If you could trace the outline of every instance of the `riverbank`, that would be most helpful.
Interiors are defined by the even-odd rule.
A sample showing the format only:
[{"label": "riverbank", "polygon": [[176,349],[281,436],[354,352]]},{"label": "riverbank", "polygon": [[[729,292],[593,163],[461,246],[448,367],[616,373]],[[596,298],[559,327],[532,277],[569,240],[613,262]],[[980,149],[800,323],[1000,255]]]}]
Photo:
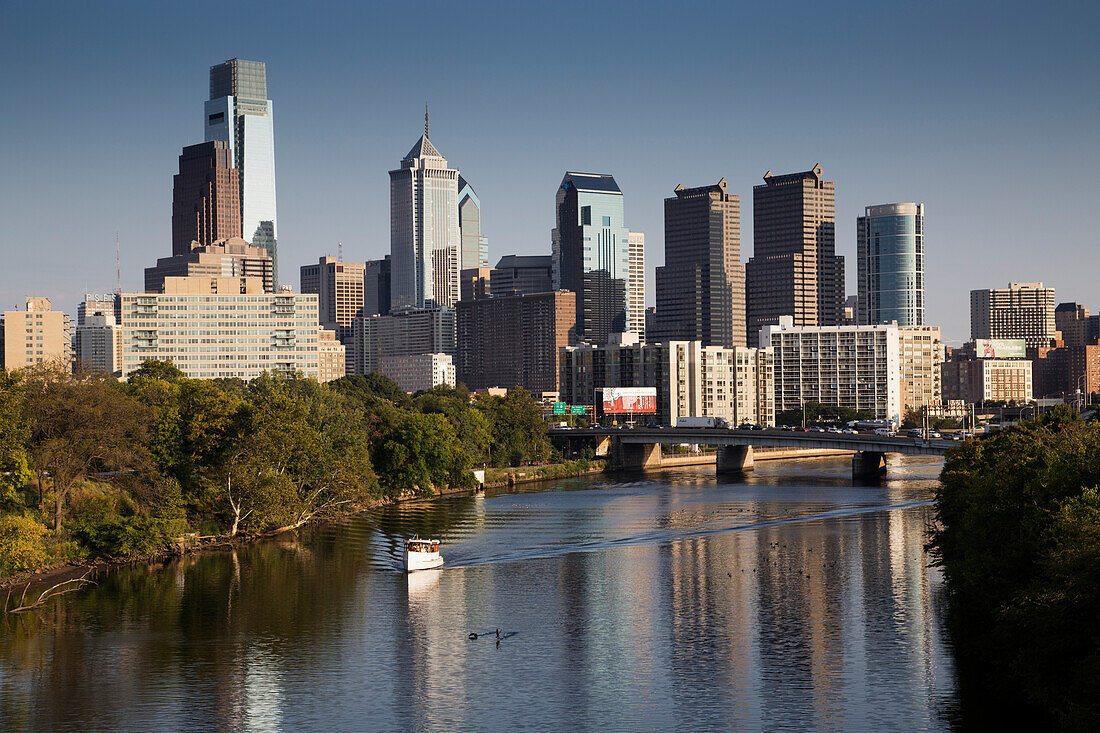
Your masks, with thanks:
[{"label": "riverbank", "polygon": [[[213,552],[225,552],[297,530],[288,529],[274,532],[241,532],[234,536],[199,537],[192,535],[181,537],[160,552],[110,557],[93,557],[62,561],[47,566],[21,571],[0,580],[0,591],[9,601],[2,611],[11,606],[10,598],[18,599],[22,593],[35,593],[65,582],[83,578],[93,581],[102,572],[121,567],[143,564],[162,565],[182,556]],[[408,494],[393,498],[376,498],[343,511],[312,519],[308,524],[334,522],[387,505],[467,496],[488,488],[501,488],[601,473],[606,468],[603,461],[569,461],[564,463],[501,469],[488,468],[487,481],[478,487],[436,490],[432,496]]]}]

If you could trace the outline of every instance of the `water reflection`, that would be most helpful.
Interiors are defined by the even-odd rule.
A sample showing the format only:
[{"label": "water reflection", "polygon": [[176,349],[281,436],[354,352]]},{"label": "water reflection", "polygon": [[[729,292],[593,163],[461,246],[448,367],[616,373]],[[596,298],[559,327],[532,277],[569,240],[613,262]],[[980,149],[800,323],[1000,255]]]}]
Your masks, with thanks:
[{"label": "water reflection", "polygon": [[[598,478],[567,481],[548,490],[391,507],[351,521],[306,532],[299,541],[273,542],[232,553],[187,558],[166,568],[132,568],[105,576],[98,585],[37,615],[8,618],[0,636],[0,719],[8,730],[258,730],[311,728],[428,730],[541,728],[583,729],[745,728],[775,730],[897,728],[926,731],[945,727],[941,714],[955,684],[936,609],[941,582],[922,551],[931,511],[926,501],[939,464],[913,459],[890,468],[902,479],[853,487],[845,461],[758,464],[757,474],[741,482],[720,482],[705,468],[674,471],[633,481]],[[408,575],[399,572],[401,539],[414,531],[442,539],[447,568]]]}]

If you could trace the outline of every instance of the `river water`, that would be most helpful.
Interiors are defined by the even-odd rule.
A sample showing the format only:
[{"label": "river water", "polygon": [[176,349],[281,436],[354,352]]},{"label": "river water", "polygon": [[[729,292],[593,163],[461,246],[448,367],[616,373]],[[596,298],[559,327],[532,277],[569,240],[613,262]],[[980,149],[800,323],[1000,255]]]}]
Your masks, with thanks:
[{"label": "river water", "polygon": [[[580,478],[504,493],[395,506],[232,553],[201,555],[156,568],[132,567],[106,574],[93,588],[64,597],[42,612],[0,621],[0,730],[120,731],[291,730],[943,730],[951,727],[956,692],[952,658],[942,626],[942,580],[923,549],[932,513],[929,501],[941,463],[915,456],[890,464],[890,477],[877,485],[852,481],[847,458],[760,463],[747,480],[716,479],[712,465],[633,476]],[[401,539],[415,532],[441,539],[446,568],[407,575],[399,571]]]}]

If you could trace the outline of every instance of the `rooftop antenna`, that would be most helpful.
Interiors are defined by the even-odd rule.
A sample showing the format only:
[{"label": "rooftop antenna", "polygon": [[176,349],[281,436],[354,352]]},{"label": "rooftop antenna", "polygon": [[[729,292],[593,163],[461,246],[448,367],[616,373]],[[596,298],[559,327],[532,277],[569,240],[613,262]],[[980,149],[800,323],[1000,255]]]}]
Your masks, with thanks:
[{"label": "rooftop antenna", "polygon": [[338,242],[338,260],[339,262],[343,262],[343,257],[342,242]]},{"label": "rooftop antenna", "polygon": [[429,138],[429,122],[428,105],[426,101],[425,108],[425,113],[424,120],[425,118],[424,136]]},{"label": "rooftop antenna", "polygon": [[117,230],[116,231],[116,294],[120,295],[121,293],[120,257],[119,254],[119,234]]}]

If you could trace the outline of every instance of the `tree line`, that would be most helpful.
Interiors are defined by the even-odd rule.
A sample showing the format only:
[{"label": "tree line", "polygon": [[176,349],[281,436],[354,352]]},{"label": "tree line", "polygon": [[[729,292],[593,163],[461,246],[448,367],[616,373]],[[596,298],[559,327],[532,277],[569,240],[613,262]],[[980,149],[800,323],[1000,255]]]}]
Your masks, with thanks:
[{"label": "tree line", "polygon": [[169,362],[148,361],[124,383],[103,375],[70,373],[55,367],[9,372],[0,369],[0,576],[69,557],[148,553],[183,535],[228,536],[296,528],[314,518],[362,506],[371,501],[415,495],[430,496],[439,489],[474,486],[472,466],[508,466],[549,460],[551,451],[541,407],[526,390],[513,389],[505,396],[472,395],[463,387],[438,387],[411,397],[382,375],[351,376],[325,384],[299,376],[263,376],[250,381],[188,379]]},{"label": "tree line", "polygon": [[964,707],[969,699],[982,727],[994,727],[997,713],[1010,728],[1100,730],[1100,568],[1100,423],[1081,420],[1071,408],[1060,406],[1034,419],[968,441],[947,456],[937,494],[937,520],[931,546],[943,568],[948,596],[948,617]]}]

